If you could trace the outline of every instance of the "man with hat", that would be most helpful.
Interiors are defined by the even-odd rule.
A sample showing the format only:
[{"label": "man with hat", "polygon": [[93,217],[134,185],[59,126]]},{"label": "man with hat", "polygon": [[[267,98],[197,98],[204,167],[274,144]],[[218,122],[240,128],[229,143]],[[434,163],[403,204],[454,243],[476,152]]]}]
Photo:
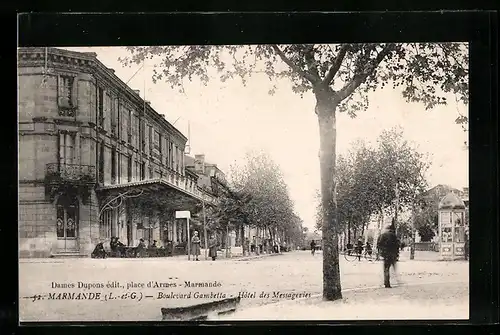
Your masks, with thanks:
[{"label": "man with hat", "polygon": [[396,263],[398,259],[399,253],[399,245],[395,230],[394,220],[390,226],[386,227],[385,231],[381,234],[378,243],[378,249],[380,254],[383,258],[384,280],[384,285],[387,289],[391,287],[390,282],[390,269],[391,265],[396,271]]}]

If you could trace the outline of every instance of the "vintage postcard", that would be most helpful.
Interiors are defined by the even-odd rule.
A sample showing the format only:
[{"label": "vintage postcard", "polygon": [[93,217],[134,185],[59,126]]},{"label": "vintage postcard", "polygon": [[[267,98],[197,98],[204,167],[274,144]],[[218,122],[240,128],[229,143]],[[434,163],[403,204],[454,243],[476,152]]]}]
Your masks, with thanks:
[{"label": "vintage postcard", "polygon": [[328,320],[469,319],[468,74],[468,43],[380,43],[361,44],[217,45],[114,47],[18,47],[19,233],[19,314],[21,322],[46,321]]}]

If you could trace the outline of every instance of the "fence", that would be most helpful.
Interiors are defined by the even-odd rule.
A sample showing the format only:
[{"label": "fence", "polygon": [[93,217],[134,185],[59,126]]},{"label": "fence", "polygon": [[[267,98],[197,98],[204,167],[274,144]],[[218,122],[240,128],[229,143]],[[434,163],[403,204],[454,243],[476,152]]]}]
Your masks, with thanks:
[{"label": "fence", "polygon": [[433,251],[437,252],[439,251],[439,247],[438,243],[432,242],[416,242],[415,245],[415,251]]}]

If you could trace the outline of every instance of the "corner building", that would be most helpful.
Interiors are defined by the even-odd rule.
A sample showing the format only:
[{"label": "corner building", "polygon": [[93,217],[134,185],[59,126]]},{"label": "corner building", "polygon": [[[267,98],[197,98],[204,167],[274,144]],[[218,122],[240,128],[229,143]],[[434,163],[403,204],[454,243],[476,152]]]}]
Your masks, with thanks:
[{"label": "corner building", "polygon": [[196,174],[184,168],[184,151],[187,138],[139,96],[139,92],[131,89],[108,68],[99,61],[94,53],[81,53],[52,48],[19,48],[18,53],[18,97],[19,171],[19,241],[20,257],[89,256],[96,243],[117,235],[124,244],[135,246],[141,237],[150,242],[157,240],[160,245],[170,242],[175,246],[185,244],[187,240],[187,227],[184,220],[175,220],[175,210],[197,210],[202,202],[214,207],[218,201],[214,195],[198,187]]}]

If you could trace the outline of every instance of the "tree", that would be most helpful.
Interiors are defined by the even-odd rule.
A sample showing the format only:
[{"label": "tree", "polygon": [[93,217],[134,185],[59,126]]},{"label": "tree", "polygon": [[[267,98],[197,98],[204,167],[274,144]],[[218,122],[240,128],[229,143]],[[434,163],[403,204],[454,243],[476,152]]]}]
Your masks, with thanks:
[{"label": "tree", "polygon": [[[351,117],[368,108],[368,93],[391,83],[400,88],[403,96],[408,102],[420,102],[428,109],[447,103],[446,94],[453,93],[464,103],[468,103],[468,56],[465,44],[455,43],[413,43],[407,44],[385,43],[365,43],[361,44],[313,45],[315,44],[224,46],[167,46],[129,47],[130,56],[119,60],[125,65],[140,63],[146,58],[159,60],[159,71],[155,71],[152,81],[165,80],[174,88],[182,89],[182,80],[197,77],[206,85],[216,75],[223,81],[238,76],[245,85],[250,76],[257,72],[264,73],[272,79],[286,78],[292,82],[292,91],[301,95],[311,92],[316,98],[315,112],[318,118],[320,139],[320,169],[323,216],[323,237],[324,243],[323,266],[323,298],[329,301],[342,298],[337,240],[337,210],[335,177],[336,149],[336,112],[347,112]],[[277,85],[272,83],[268,93],[273,94]],[[456,122],[467,122],[465,116]]]},{"label": "tree", "polygon": [[279,167],[266,153],[247,152],[246,162],[244,166],[232,166],[231,177],[233,187],[236,191],[246,195],[248,199],[244,207],[240,207],[236,210],[244,213],[245,218],[249,224],[261,230],[266,230],[271,238],[275,242],[287,232],[295,234],[295,232],[301,224],[301,220],[293,211],[293,203],[289,196],[288,190]]}]

